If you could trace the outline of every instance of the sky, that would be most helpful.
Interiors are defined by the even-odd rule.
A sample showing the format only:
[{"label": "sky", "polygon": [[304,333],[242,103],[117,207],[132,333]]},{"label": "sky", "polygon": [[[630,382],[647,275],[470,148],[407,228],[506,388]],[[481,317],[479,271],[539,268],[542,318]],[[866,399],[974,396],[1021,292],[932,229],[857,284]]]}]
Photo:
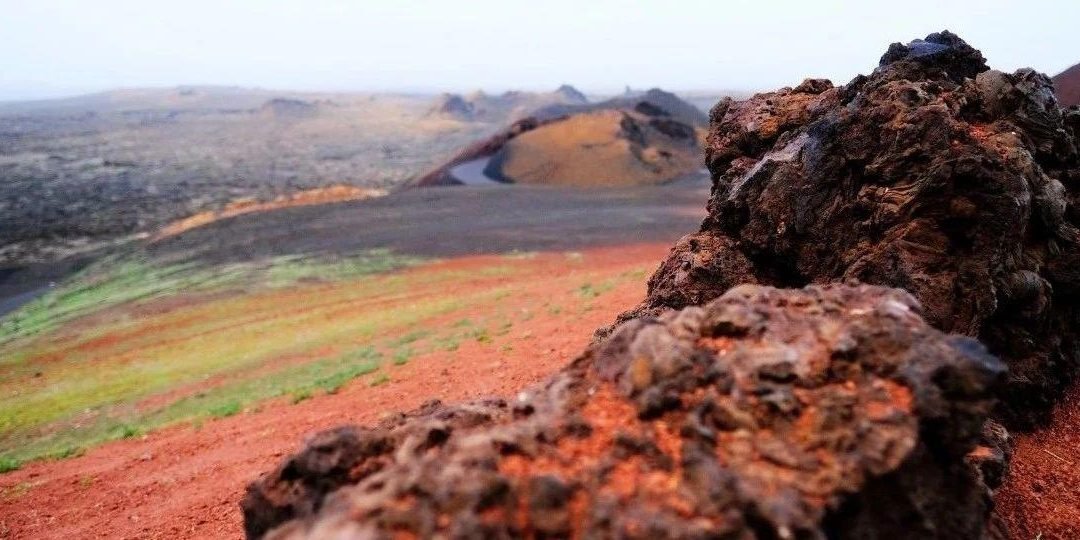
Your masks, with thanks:
[{"label": "sky", "polygon": [[1052,75],[1080,61],[1080,0],[1006,2],[997,0],[787,1],[442,0],[438,1],[301,0],[0,0],[0,100],[55,97],[117,88],[212,84],[293,90],[436,91],[551,89],[565,82],[594,93],[658,86],[675,90],[761,90],[796,84],[807,76],[825,77],[839,83],[871,70],[890,42],[906,41],[948,28],[982,51],[992,67],[1008,71],[1027,65]]}]

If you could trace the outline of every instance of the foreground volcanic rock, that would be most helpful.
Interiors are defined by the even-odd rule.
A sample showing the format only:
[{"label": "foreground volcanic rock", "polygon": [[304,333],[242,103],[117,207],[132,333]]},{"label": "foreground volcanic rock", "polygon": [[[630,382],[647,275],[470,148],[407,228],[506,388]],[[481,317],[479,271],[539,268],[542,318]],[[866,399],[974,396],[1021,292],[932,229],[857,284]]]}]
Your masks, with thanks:
[{"label": "foreground volcanic rock", "polygon": [[978,538],[990,509],[988,495],[975,471],[966,465],[1005,367],[971,338],[944,335],[923,323],[916,300],[903,291],[867,286],[834,286],[789,290],[743,285],[707,305],[629,323],[546,382],[507,402],[497,400],[450,407],[434,404],[371,429],[344,428],[319,435],[302,451],[250,488],[243,504],[248,536],[280,538],[481,537],[774,538]]},{"label": "foreground volcanic rock", "polygon": [[942,330],[980,338],[1011,366],[1010,392],[999,414],[1012,425],[1026,426],[1042,419],[1080,364],[1077,323],[1080,318],[1080,168],[1075,137],[1080,126],[1080,112],[1060,110],[1048,78],[1027,68],[1008,74],[988,69],[980,53],[947,31],[906,45],[893,44],[871,76],[860,76],[841,88],[822,80],[809,80],[797,87],[758,95],[744,102],[723,101],[714,108],[705,156],[715,184],[701,232],[682,238],[650,281],[647,301],[621,318],[625,320],[707,302],[739,283],[754,283],[785,287],[853,280],[902,288],[912,293],[924,306],[928,322]]}]

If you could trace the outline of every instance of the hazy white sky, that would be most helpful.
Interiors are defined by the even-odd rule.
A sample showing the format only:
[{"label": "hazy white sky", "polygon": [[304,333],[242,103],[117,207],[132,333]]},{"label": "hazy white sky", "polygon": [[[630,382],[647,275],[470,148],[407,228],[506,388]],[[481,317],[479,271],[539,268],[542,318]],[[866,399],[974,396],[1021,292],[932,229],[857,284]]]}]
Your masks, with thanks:
[{"label": "hazy white sky", "polygon": [[47,97],[119,87],[218,84],[316,90],[366,89],[433,90],[552,88],[565,81],[594,92],[659,85],[670,89],[763,89],[793,84],[808,76],[824,76],[840,83],[871,69],[891,41],[906,41],[947,27],[981,50],[995,68],[1010,70],[1026,65],[1053,74],[1080,60],[1080,0],[1002,0],[784,1],[443,0],[439,1],[303,0],[0,0],[0,99]]}]

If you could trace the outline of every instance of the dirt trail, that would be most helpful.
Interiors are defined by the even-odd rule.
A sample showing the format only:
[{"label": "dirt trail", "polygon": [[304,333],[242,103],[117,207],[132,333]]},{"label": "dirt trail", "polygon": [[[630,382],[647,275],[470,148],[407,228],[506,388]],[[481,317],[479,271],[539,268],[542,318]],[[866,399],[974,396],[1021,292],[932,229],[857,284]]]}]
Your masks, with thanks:
[{"label": "dirt trail", "polygon": [[[347,423],[370,423],[391,412],[411,409],[430,399],[457,401],[492,395],[510,395],[561,367],[586,345],[591,335],[579,329],[599,327],[644,296],[644,283],[624,282],[595,300],[593,309],[575,313],[538,310],[532,320],[489,343],[465,342],[454,352],[438,351],[415,357],[405,366],[388,367],[392,382],[371,388],[365,378],[357,379],[334,395],[321,395],[294,405],[284,398],[264,404],[259,410],[205,423],[200,429],[185,424],[155,432],[142,438],[115,442],[91,450],[81,457],[54,462],[37,462],[0,477],[0,538],[241,538],[242,526],[238,503],[245,485],[299,447],[305,434]],[[617,271],[661,259],[668,248],[665,243],[586,251],[591,271]],[[513,308],[547,302],[581,303],[573,291],[549,291],[536,284],[522,283],[519,291],[504,300]],[[470,258],[459,259],[465,267]]]},{"label": "dirt trail", "polygon": [[1071,391],[1059,404],[1048,427],[1033,433],[1020,435],[1017,439],[1010,473],[996,498],[998,513],[1004,520],[1013,539],[1072,540],[1080,537],[1080,385],[1074,385]]}]

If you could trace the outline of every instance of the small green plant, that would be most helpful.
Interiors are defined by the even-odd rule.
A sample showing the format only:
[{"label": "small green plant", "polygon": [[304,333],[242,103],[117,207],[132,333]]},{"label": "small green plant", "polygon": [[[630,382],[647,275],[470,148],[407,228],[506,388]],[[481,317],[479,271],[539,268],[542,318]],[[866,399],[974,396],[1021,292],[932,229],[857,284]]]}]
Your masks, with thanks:
[{"label": "small green plant", "polygon": [[[0,499],[16,499],[28,493],[32,489],[34,485],[29,482],[22,482],[12,486],[4,488],[0,488]],[[5,530],[0,526],[0,538],[9,538],[3,534],[5,534]]]},{"label": "small green plant", "polygon": [[468,335],[480,343],[489,343],[493,340],[491,336],[486,328],[482,328],[475,330]]},{"label": "small green plant", "polygon": [[585,298],[594,298],[599,296],[599,292],[593,287],[591,283],[585,283],[578,288],[579,295]]},{"label": "small green plant", "polygon": [[411,344],[430,335],[431,331],[421,329],[419,330],[415,330],[390,341],[388,345],[392,348],[399,347],[405,345]]},{"label": "small green plant", "polygon": [[377,361],[382,357],[381,353],[371,346],[365,346],[354,350],[342,357],[343,360],[347,362],[352,362],[364,360],[370,360]]},{"label": "small green plant", "polygon": [[136,437],[142,434],[141,430],[137,427],[129,424],[122,424],[115,427],[112,434],[113,434],[114,438],[121,439],[127,439]]},{"label": "small green plant", "polygon": [[350,379],[340,375],[329,376],[315,381],[315,386],[321,389],[325,394],[336,394],[348,381]]},{"label": "small green plant", "polygon": [[407,364],[413,355],[413,351],[408,348],[404,348],[397,351],[394,356],[392,361],[395,366],[401,366]]},{"label": "small green plant", "polygon": [[455,322],[452,326],[454,328],[460,328],[472,326],[473,322],[468,318],[464,318]]},{"label": "small green plant", "polygon": [[385,373],[381,373],[374,377],[369,384],[370,387],[376,387],[387,383],[391,380],[389,375]]},{"label": "small green plant", "polygon": [[513,322],[507,320],[500,324],[495,333],[497,336],[501,336],[507,334],[513,326]]},{"label": "small green plant", "polygon": [[84,475],[79,479],[79,483],[81,487],[85,488],[89,487],[94,484],[95,478],[89,475]]},{"label": "small green plant", "polygon": [[312,398],[314,393],[309,389],[303,389],[293,392],[291,395],[291,401],[293,404],[297,404],[301,402]]},{"label": "small green plant", "polygon": [[597,285],[587,282],[578,287],[577,291],[580,296],[586,299],[593,299],[611,290],[615,287],[615,283],[609,280]]},{"label": "small green plant", "polygon": [[350,352],[341,358],[341,366],[329,374],[315,380],[313,384],[328,394],[335,394],[346,384],[357,377],[377,371],[382,357],[381,353],[370,346],[365,346]]},{"label": "small green plant", "polygon": [[58,460],[81,456],[85,453],[85,449],[77,446],[68,446],[55,451],[48,455],[47,458]]},{"label": "small green plant", "polygon": [[460,338],[457,336],[447,336],[436,340],[436,345],[443,350],[447,352],[455,352],[460,346]]},{"label": "small green plant", "polygon": [[208,411],[210,415],[215,418],[223,418],[232,416],[238,414],[241,410],[241,405],[239,401],[235,400],[231,400],[224,403],[211,407]]},{"label": "small green plant", "polygon": [[8,456],[0,456],[0,474],[9,472],[17,470],[22,467],[22,462],[14,457]]}]

